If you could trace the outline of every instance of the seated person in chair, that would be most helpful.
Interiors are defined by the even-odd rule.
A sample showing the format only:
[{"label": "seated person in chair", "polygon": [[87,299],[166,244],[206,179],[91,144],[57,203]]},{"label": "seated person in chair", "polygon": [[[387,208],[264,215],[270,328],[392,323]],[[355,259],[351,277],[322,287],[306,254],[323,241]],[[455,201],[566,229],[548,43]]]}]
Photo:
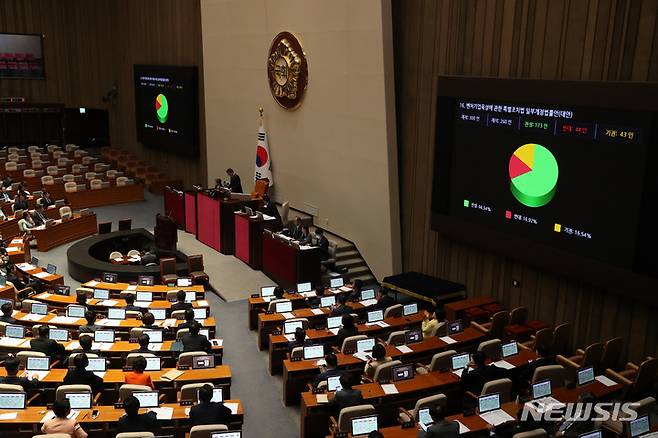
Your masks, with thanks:
[{"label": "seated person in chair", "polygon": [[301,217],[297,216],[295,219],[294,226],[290,231],[289,233],[291,238],[295,240],[300,240],[303,236],[302,226],[302,222]]},{"label": "seated person in chair", "polygon": [[137,385],[148,386],[152,389],[155,389],[152,381],[150,375],[144,372],[147,366],[147,360],[142,356],[140,356],[133,359],[133,371],[124,373],[124,382],[127,384],[133,384]]},{"label": "seated person in chair", "polygon": [[192,426],[210,424],[226,424],[230,423],[231,417],[231,410],[222,403],[211,401],[213,396],[213,388],[210,384],[206,384],[199,389],[198,393],[199,403],[190,408],[189,417]]},{"label": "seated person in chair", "polygon": [[459,424],[454,421],[445,421],[445,414],[443,408],[438,405],[430,406],[429,413],[433,422],[428,426],[426,431],[420,430],[418,433],[418,438],[459,438]]},{"label": "seated person in chair", "polygon": [[337,334],[336,340],[336,344],[337,348],[341,349],[344,341],[346,338],[357,335],[358,332],[354,318],[351,314],[344,314],[341,319],[342,325]]},{"label": "seated person in chair", "polygon": [[338,301],[336,305],[332,306],[331,311],[331,316],[340,316],[350,314],[352,310],[347,304],[348,298],[348,294],[343,293],[338,296]]},{"label": "seated person in chair", "polygon": [[6,323],[9,324],[14,324],[18,321],[16,319],[12,317],[13,309],[13,307],[11,303],[8,302],[3,304],[0,308],[2,315],[0,315],[0,322]]},{"label": "seated person in chair", "polygon": [[270,216],[275,217],[280,224],[281,220],[280,214],[277,208],[275,203],[271,200],[269,194],[264,194],[262,198],[263,202],[263,207],[259,210],[264,214]]},{"label": "seated person in chair", "polygon": [[21,194],[17,194],[14,201],[13,207],[12,207],[14,212],[18,210],[27,210],[29,209],[29,205],[27,200],[25,196]]},{"label": "seated person in chair", "polygon": [[61,433],[69,435],[72,438],[87,438],[88,435],[82,428],[75,418],[69,418],[69,414],[71,413],[71,407],[68,399],[56,400],[53,405],[52,410],[55,415],[55,417],[46,421],[41,428],[41,431],[45,434],[50,434]]},{"label": "seated person in chair", "polygon": [[157,265],[158,261],[158,257],[157,256],[154,252],[149,250],[141,257],[141,261],[142,265],[148,266],[151,265]]},{"label": "seated person in chair", "polygon": [[476,395],[480,394],[485,383],[497,379],[504,377],[504,370],[492,364],[490,365],[486,365],[486,356],[484,352],[480,351],[475,351],[472,356],[473,359],[468,368],[463,371],[461,378],[461,383],[464,391],[469,391]]},{"label": "seated person in chair", "polygon": [[84,353],[97,354],[100,352],[96,350],[92,350],[93,342],[93,336],[81,336],[78,341],[80,346],[80,348],[74,350],[70,353]]},{"label": "seated person in chair", "polygon": [[55,205],[55,201],[52,199],[50,193],[45,189],[44,188],[40,202],[41,205],[45,208],[47,208],[52,205]]},{"label": "seated person in chair", "polygon": [[338,411],[344,408],[355,406],[363,404],[363,397],[361,391],[357,389],[353,389],[353,377],[348,373],[342,373],[339,380],[342,388],[336,392],[332,400],[327,404],[331,407],[337,408]]},{"label": "seated person in chair", "polygon": [[38,389],[39,385],[39,382],[35,375],[31,380],[25,377],[18,377],[18,373],[20,362],[15,356],[9,356],[4,360],[4,365],[6,372],[6,376],[0,377],[0,384],[9,384],[22,386],[26,393]]},{"label": "seated person in chair", "polygon": [[437,306],[433,309],[427,309],[423,310],[424,318],[421,326],[424,339],[426,339],[430,337],[436,328],[436,327],[445,322],[445,313],[442,307]]},{"label": "seated person in chair", "polygon": [[184,348],[183,350],[184,352],[195,351],[203,351],[210,352],[212,347],[211,343],[206,337],[206,336],[199,333],[201,326],[198,322],[194,321],[189,328],[189,333],[185,334],[181,339]]},{"label": "seated person in chair", "polygon": [[306,338],[306,330],[300,327],[295,330],[294,340],[289,342],[288,349],[290,354],[294,348],[308,346],[314,344],[311,340]]},{"label": "seated person in chair", "polygon": [[186,295],[185,291],[181,290],[177,291],[176,296],[177,301],[176,302],[172,304],[170,309],[173,314],[174,311],[191,309],[193,307],[192,303],[186,302],[185,301]]},{"label": "seated person in chair", "polygon": [[128,311],[137,311],[143,313],[147,310],[147,309],[139,307],[135,305],[134,306],[135,299],[135,295],[131,293],[126,295],[125,294],[125,299],[126,303],[125,310]]},{"label": "seated person in chair", "polygon": [[148,334],[142,333],[138,338],[138,343],[140,347],[137,349],[132,350],[131,353],[151,353],[151,350],[149,350],[148,346],[150,342],[150,339]]},{"label": "seated person in chair", "polygon": [[152,411],[140,414],[139,412],[140,406],[139,400],[134,396],[130,394],[123,402],[123,406],[126,414],[119,419],[117,429],[118,433],[140,432],[155,431],[158,427],[157,414]]},{"label": "seated person in chair", "polygon": [[69,369],[63,381],[63,384],[68,385],[89,385],[91,388],[93,393],[96,394],[100,393],[103,389],[103,379],[91,371],[86,370],[86,368],[89,364],[88,356],[84,353],[79,353],[73,358],[74,368]]},{"label": "seated person in chair", "polygon": [[152,329],[160,329],[160,327],[155,324],[155,318],[153,314],[149,312],[143,314],[142,319],[142,324],[141,328]]},{"label": "seated person in chair", "polygon": [[368,378],[372,379],[374,376],[376,370],[379,366],[388,362],[393,361],[391,357],[386,356],[386,351],[384,345],[378,343],[374,345],[371,353],[372,359],[369,359],[365,367],[364,373]]},{"label": "seated person in chair", "polygon": [[315,292],[314,296],[310,296],[305,299],[305,303],[307,307],[312,308],[319,308],[321,301],[321,297],[324,296],[325,288],[320,284],[318,284],[313,292]]},{"label": "seated person in chair", "polygon": [[338,360],[335,354],[331,353],[325,356],[326,366],[320,366],[321,373],[316,376],[313,384],[313,388],[317,388],[321,381],[326,381],[330,377],[339,376],[341,373],[338,368]]},{"label": "seated person in chair", "polygon": [[385,310],[389,307],[396,304],[395,298],[391,297],[390,292],[386,289],[382,287],[379,291],[380,298],[378,300],[376,305],[375,305],[377,309]]},{"label": "seated person in chair", "polygon": [[101,329],[101,326],[95,324],[97,317],[97,313],[93,310],[87,310],[85,313],[85,318],[87,323],[79,327],[79,333],[93,333],[97,330]]},{"label": "seated person in chair", "polygon": [[34,221],[27,210],[22,213],[22,217],[18,222],[18,227],[20,232],[22,233],[29,234],[31,229],[35,227],[36,225]]},{"label": "seated person in chair", "polygon": [[177,330],[185,329],[189,329],[192,324],[192,323],[196,322],[194,316],[194,311],[192,308],[188,308],[190,309],[185,310],[185,322],[181,323],[177,328]]},{"label": "seated person in chair", "polygon": [[49,338],[50,327],[44,324],[39,326],[38,331],[38,336],[30,340],[30,346],[32,350],[43,353],[50,357],[52,361],[58,360],[62,358],[65,352],[64,346],[56,341]]},{"label": "seated person in chair", "polygon": [[32,215],[33,222],[34,222],[36,226],[44,225],[48,218],[45,213],[43,206],[41,204],[37,204],[35,207],[35,211]]}]

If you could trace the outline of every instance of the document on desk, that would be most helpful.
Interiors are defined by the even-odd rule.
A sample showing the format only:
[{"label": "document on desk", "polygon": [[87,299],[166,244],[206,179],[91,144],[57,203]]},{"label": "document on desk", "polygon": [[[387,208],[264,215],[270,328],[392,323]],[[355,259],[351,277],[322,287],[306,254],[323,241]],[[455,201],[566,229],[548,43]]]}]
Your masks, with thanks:
[{"label": "document on desk", "polygon": [[79,349],[80,347],[80,345],[78,341],[72,341],[64,348],[67,350],[72,350]]},{"label": "document on desk", "polygon": [[136,301],[135,300],[134,305],[141,308],[149,308],[152,303],[151,302],[143,301]]},{"label": "document on desk", "polygon": [[49,322],[57,324],[73,324],[77,323],[80,318],[72,317],[61,316],[57,316],[52,318]]},{"label": "document on desk", "polygon": [[164,328],[169,327],[175,327],[177,324],[177,320],[172,318],[168,318],[170,319],[166,319],[159,324]]},{"label": "document on desk", "polygon": [[367,362],[369,358],[367,353],[362,352],[360,353],[354,353],[353,355],[354,357],[359,359],[362,361]]},{"label": "document on desk", "polygon": [[36,268],[37,267],[29,263],[20,263],[16,265],[19,269],[26,271],[32,270]]},{"label": "document on desk", "polygon": [[29,313],[31,314],[27,314],[21,318],[20,319],[24,321],[39,321],[45,317],[47,315],[33,314]]},{"label": "document on desk", "polygon": [[316,394],[316,402],[319,404],[324,404],[328,403],[328,396],[325,392],[325,394]]},{"label": "document on desk", "polygon": [[224,407],[225,406],[230,409],[232,414],[235,415],[238,413],[239,403],[230,402],[228,403],[224,403]]},{"label": "document on desk", "polygon": [[502,409],[492,411],[479,415],[483,420],[492,425],[495,426],[505,423],[509,421],[514,421],[514,418]]},{"label": "document on desk", "polygon": [[98,305],[108,307],[112,307],[118,304],[118,301],[114,300],[103,300],[98,303]]},{"label": "document on desk", "polygon": [[406,345],[395,346],[401,353],[405,354],[412,353],[413,351],[411,348]]},{"label": "document on desk", "polygon": [[364,300],[359,302],[362,306],[367,307],[377,304],[377,300],[375,299],[367,299],[369,300]]},{"label": "document on desk", "polygon": [[84,284],[84,286],[93,287],[94,287],[99,284],[99,282],[94,280],[93,280]]},{"label": "document on desk", "polygon": [[340,328],[338,327],[334,328],[329,329],[329,330],[332,334],[337,335]]},{"label": "document on desk", "polygon": [[50,276],[53,275],[45,271],[42,271],[35,274],[33,275],[36,277],[42,279]]},{"label": "document on desk", "polygon": [[310,291],[308,292],[302,292],[298,295],[304,296],[306,298],[312,297],[316,296],[316,292],[314,291]]},{"label": "document on desk", "polygon": [[128,291],[136,291],[137,289],[137,285],[130,285],[125,289]]},{"label": "document on desk", "polygon": [[457,343],[457,341],[449,336],[442,336],[444,337],[440,337],[439,339],[447,344],[452,344]]},{"label": "document on desk", "polygon": [[311,309],[311,312],[315,315],[320,315],[324,314],[323,310],[321,309]]},{"label": "document on desk", "polygon": [[152,351],[161,351],[163,343],[149,343],[148,345],[148,349]]},{"label": "document on desk", "polygon": [[17,252],[21,249],[20,248],[12,246],[6,248],[6,251],[11,253],[12,252]]},{"label": "document on desk", "polygon": [[307,245],[300,245],[300,250],[310,250],[314,248],[315,248],[315,247]]},{"label": "document on desk", "polygon": [[351,292],[353,289],[351,287],[345,286],[341,286],[338,290],[342,292]]},{"label": "document on desk", "polygon": [[198,300],[197,302],[197,306],[200,307],[209,307],[208,301],[206,300]]},{"label": "document on desk", "polygon": [[93,373],[97,376],[101,378],[104,378],[106,373],[107,372],[103,372],[95,371]]},{"label": "document on desk", "polygon": [[[461,378],[464,369],[463,368],[461,369],[454,370],[451,372]],[[468,370],[470,371],[473,369],[469,367]]]},{"label": "document on desk", "polygon": [[295,315],[289,312],[286,312],[281,314],[286,320],[295,318]]},{"label": "document on desk", "polygon": [[492,363],[496,366],[502,368],[507,370],[515,368],[515,366],[505,360],[500,360]]},{"label": "document on desk", "polygon": [[467,427],[462,423],[457,420],[455,420],[459,425],[459,433],[462,434],[470,432],[470,429]]},{"label": "document on desk", "polygon": [[170,420],[172,419],[174,410],[173,407],[159,407],[157,408],[149,408],[149,411],[154,412],[156,413],[158,421],[159,420]]},{"label": "document on desk", "polygon": [[38,295],[34,298],[41,299],[46,299],[53,295],[50,293],[45,292],[43,293]]},{"label": "document on desk", "polygon": [[25,339],[20,346],[24,348],[31,348],[31,339]]},{"label": "document on desk", "polygon": [[0,414],[0,421],[13,420],[15,420],[17,417],[17,412],[6,412],[8,413],[4,413]]},{"label": "document on desk", "polygon": [[396,387],[395,384],[382,384],[381,387],[385,394],[389,395],[394,394],[398,394],[399,392]]},{"label": "document on desk", "polygon": [[598,375],[600,376],[596,376],[595,379],[596,380],[604,385],[608,387],[616,385],[618,383],[604,375]]},{"label": "document on desk", "polygon": [[112,342],[93,342],[92,345],[92,350],[108,351],[112,348],[113,344]]},{"label": "document on desk", "polygon": [[1,337],[0,340],[0,346],[5,346],[16,347],[20,345],[24,342],[24,339],[20,338]]},{"label": "document on desk", "polygon": [[294,341],[295,337],[295,335],[293,334],[284,334],[284,337],[290,342]]},{"label": "document on desk", "polygon": [[161,375],[161,378],[166,380],[173,381],[177,378],[184,374],[184,373],[185,372],[174,369],[173,369]]},{"label": "document on desk", "polygon": [[49,372],[49,370],[39,371],[35,371],[31,370],[29,371],[25,371],[23,375],[23,376],[28,378],[29,379],[35,378],[40,381],[42,381],[48,376]]}]

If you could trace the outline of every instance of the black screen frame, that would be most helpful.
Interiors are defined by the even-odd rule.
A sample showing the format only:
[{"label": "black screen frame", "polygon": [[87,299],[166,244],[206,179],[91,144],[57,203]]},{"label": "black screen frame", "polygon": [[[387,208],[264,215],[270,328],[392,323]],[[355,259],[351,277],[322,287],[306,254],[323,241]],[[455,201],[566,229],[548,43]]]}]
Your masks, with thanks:
[{"label": "black screen frame", "polygon": [[41,52],[42,74],[41,76],[17,76],[13,77],[9,76],[0,76],[0,80],[43,80],[47,79],[46,70],[46,59],[44,47],[44,43],[45,35],[38,33],[28,33],[6,32],[0,32],[0,35],[30,36],[39,37]]}]

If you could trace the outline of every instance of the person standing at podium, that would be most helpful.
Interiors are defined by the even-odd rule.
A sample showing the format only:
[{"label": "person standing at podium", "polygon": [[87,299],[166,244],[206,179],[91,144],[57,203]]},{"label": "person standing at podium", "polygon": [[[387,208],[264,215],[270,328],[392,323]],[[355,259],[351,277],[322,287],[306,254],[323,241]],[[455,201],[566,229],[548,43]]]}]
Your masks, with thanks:
[{"label": "person standing at podium", "polygon": [[231,168],[227,168],[226,172],[230,178],[228,186],[232,193],[243,193],[243,191],[240,178],[238,174],[234,172],[235,171]]},{"label": "person standing at podium", "polygon": [[262,198],[264,205],[260,210],[263,214],[274,217],[276,218],[278,222],[281,222],[281,218],[278,210],[274,201],[272,201],[268,194],[264,194]]}]

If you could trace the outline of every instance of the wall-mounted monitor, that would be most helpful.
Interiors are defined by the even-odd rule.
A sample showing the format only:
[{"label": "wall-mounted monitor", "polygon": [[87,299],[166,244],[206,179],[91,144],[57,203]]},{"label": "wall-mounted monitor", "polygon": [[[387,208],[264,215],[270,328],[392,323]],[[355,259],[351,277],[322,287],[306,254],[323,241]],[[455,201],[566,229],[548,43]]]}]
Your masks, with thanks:
[{"label": "wall-mounted monitor", "polygon": [[0,79],[7,78],[34,78],[41,79],[45,78],[45,72],[43,50],[43,36],[38,34],[26,34],[0,33]]}]

